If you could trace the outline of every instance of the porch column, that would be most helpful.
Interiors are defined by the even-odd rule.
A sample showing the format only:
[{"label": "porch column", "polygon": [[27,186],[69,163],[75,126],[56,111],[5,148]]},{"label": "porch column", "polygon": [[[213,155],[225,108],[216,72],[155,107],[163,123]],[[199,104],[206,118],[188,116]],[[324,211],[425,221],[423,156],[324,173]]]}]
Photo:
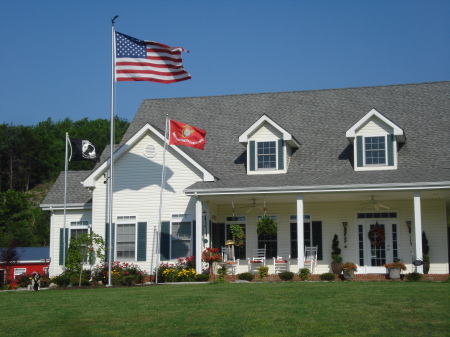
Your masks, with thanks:
[{"label": "porch column", "polygon": [[298,265],[299,269],[304,268],[304,213],[303,196],[301,195],[297,195],[297,233]]},{"label": "porch column", "polygon": [[[423,261],[422,244],[422,235],[421,212],[421,203],[420,192],[414,192],[414,224],[415,246],[415,259]],[[417,272],[423,274],[423,265],[415,267]]]},{"label": "porch column", "polygon": [[197,273],[200,274],[202,271],[202,263],[201,259],[202,253],[202,225],[203,221],[202,210],[202,204],[201,200],[197,197],[196,204],[196,211],[195,234],[195,245],[194,249],[195,261],[195,268]]}]

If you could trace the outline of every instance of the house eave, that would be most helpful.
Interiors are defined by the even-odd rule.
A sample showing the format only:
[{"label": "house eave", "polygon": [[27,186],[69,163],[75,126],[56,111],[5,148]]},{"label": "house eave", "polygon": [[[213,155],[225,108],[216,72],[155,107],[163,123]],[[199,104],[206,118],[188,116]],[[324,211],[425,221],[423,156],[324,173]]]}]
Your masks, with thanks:
[{"label": "house eave", "polygon": [[[75,210],[92,209],[92,203],[73,203],[69,204],[66,204],[66,209]],[[48,211],[63,210],[64,208],[64,204],[41,204],[40,206],[44,211]]]}]

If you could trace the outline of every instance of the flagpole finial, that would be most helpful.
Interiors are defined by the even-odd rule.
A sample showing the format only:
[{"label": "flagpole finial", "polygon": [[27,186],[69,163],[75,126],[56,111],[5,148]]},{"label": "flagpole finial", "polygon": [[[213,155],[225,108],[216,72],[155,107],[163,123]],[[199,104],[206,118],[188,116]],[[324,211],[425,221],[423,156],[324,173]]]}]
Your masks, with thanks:
[{"label": "flagpole finial", "polygon": [[112,22],[112,26],[114,26],[115,22],[115,20],[120,16],[117,15],[115,16],[114,17],[111,21]]}]

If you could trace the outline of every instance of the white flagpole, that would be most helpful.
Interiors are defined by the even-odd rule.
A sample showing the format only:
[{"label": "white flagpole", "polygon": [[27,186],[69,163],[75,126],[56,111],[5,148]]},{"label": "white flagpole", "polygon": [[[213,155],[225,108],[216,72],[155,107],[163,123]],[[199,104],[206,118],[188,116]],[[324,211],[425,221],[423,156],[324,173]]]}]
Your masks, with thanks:
[{"label": "white flagpole", "polygon": [[63,251],[62,255],[63,257],[63,272],[65,272],[66,252],[66,248],[65,250],[66,244],[66,220],[67,198],[67,182],[68,160],[68,147],[69,139],[68,134],[66,131],[65,144],[65,164],[64,185],[64,212],[63,223],[64,221],[63,228],[63,243],[62,247]]},{"label": "white flagpole", "polygon": [[158,271],[160,263],[160,253],[161,223],[162,213],[163,197],[163,193],[165,185],[166,176],[165,157],[167,145],[167,139],[169,119],[168,115],[166,115],[165,132],[164,136],[163,157],[162,175],[161,182],[160,196],[159,213],[158,223],[157,240],[157,257],[156,266],[155,281],[156,285],[158,282]]},{"label": "white flagpole", "polygon": [[108,218],[109,226],[108,259],[108,286],[112,286],[111,279],[112,251],[112,241],[115,239],[112,237],[113,215],[113,174],[114,137],[115,132],[114,129],[115,107],[115,31],[114,27],[115,19],[119,16],[115,16],[112,20],[112,53],[111,88],[111,103],[110,126],[110,160],[109,189],[109,214]]}]

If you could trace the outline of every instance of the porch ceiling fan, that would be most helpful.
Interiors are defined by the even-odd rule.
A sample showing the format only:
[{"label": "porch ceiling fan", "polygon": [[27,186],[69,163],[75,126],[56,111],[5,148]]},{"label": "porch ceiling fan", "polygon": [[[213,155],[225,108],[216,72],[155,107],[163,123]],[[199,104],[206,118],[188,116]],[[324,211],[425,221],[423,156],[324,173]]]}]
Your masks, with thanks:
[{"label": "porch ceiling fan", "polygon": [[385,209],[390,209],[390,207],[381,204],[376,201],[373,195],[372,195],[370,200],[367,202],[360,205],[364,207],[364,208],[368,207],[372,207],[376,210]]},{"label": "porch ceiling fan", "polygon": [[264,210],[264,207],[260,204],[256,202],[256,199],[252,199],[253,203],[252,204],[238,207],[238,208],[243,209],[248,209],[244,212],[248,213],[254,209],[257,208],[263,210]]}]

